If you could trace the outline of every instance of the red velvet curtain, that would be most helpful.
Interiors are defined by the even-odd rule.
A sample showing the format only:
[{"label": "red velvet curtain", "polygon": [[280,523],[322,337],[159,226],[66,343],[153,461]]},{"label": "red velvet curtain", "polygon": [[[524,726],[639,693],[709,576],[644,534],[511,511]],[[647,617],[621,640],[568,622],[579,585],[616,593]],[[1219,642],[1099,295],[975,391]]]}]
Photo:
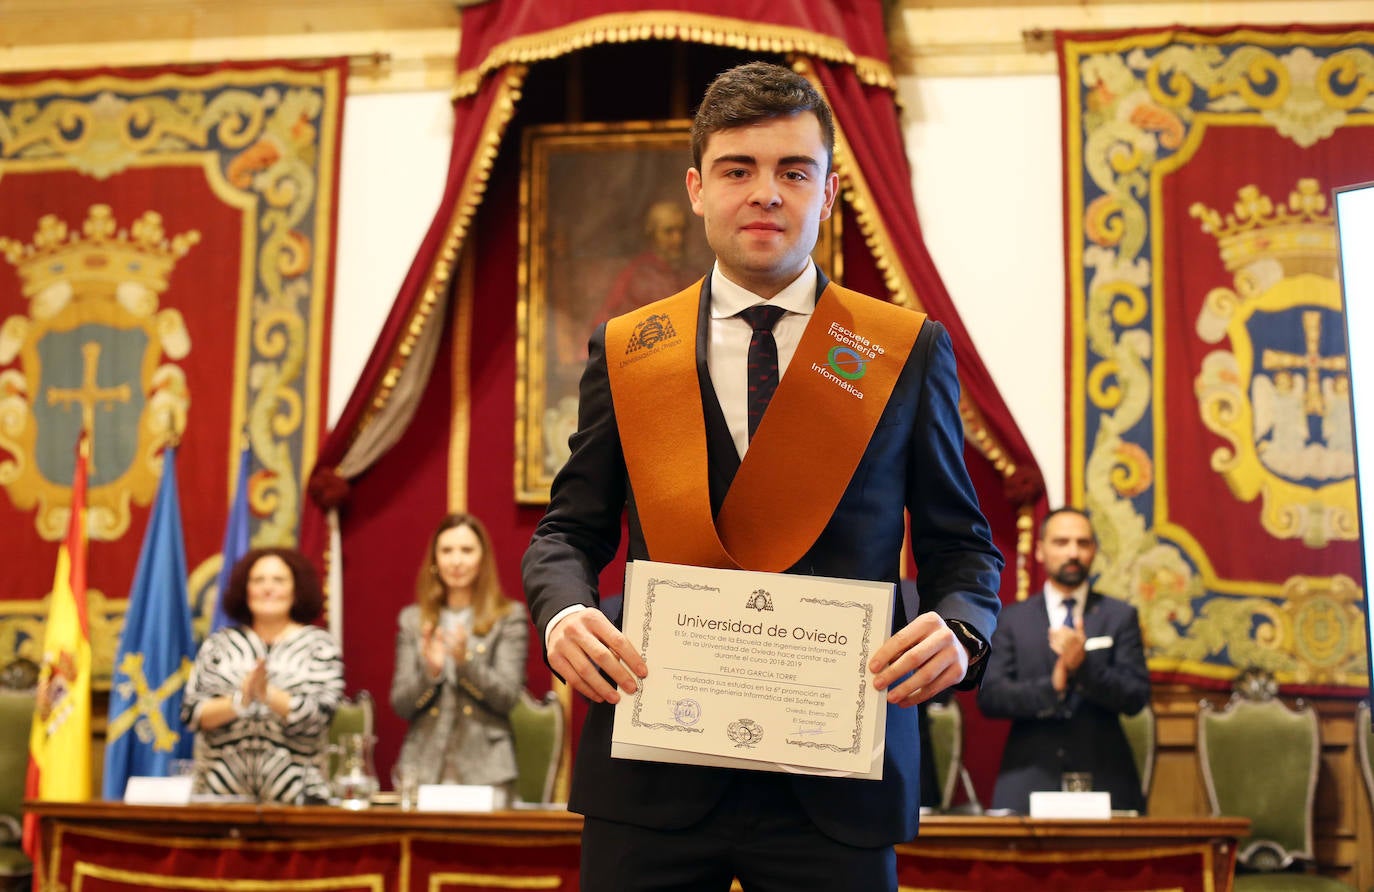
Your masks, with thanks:
[{"label": "red velvet curtain", "polygon": [[[444,199],[340,421],[324,445],[311,484],[311,505],[302,539],[317,555],[323,552],[323,509],[340,506],[344,575],[344,645],[350,688],[368,687],[384,699],[390,677],[395,613],[411,599],[411,585],[432,525],[446,507],[464,507],[483,517],[495,539],[498,565],[509,592],[518,592],[519,558],[543,509],[516,505],[513,486],[515,349],[518,249],[519,165],[517,108],[540,103],[527,68],[596,47],[650,41],[675,41],[698,47],[730,47],[752,56],[785,57],[826,91],[853,159],[836,158],[846,185],[858,198],[846,204],[844,282],[853,288],[921,308],[949,327],[959,362],[970,467],[998,544],[1009,557],[1002,598],[1010,600],[1024,574],[1012,571],[1032,515],[1044,506],[1041,473],[962,325],[920,236],[889,66],[879,0],[839,4],[793,0],[676,0],[648,10],[629,0],[563,4],[500,0],[464,10],[453,152]],[[441,289],[454,317],[467,315],[466,340],[442,346],[411,418],[418,419],[383,458],[345,482],[334,470],[365,429],[383,414],[400,375],[417,373],[405,344],[435,315],[432,295]],[[967,754],[981,788],[990,784],[1001,742],[971,729]],[[404,730],[384,704],[379,711],[379,763],[386,766]],[[468,420],[467,466],[454,469],[447,441],[455,412]],[[453,295],[451,277],[461,251],[473,251],[474,285]],[[532,646],[529,687],[536,691],[547,685],[548,673]],[[445,506],[451,474],[462,474],[466,505]],[[607,591],[618,591],[619,560],[604,573]]]},{"label": "red velvet curtain", "polygon": [[389,376],[404,368],[409,356],[400,349],[411,326],[416,323],[426,290],[434,285],[436,262],[446,241],[455,242],[455,210],[480,199],[472,179],[472,162],[485,135],[490,111],[504,91],[500,78],[487,79],[478,94],[466,97],[457,104],[454,133],[445,190],[435,216],[419,248],[358,381],[339,418],[320,449],[308,486],[308,498],[303,510],[301,540],[304,551],[320,560],[328,545],[324,513],[348,501],[349,484],[334,472],[362,428],[372,422],[376,410],[386,403]]}]

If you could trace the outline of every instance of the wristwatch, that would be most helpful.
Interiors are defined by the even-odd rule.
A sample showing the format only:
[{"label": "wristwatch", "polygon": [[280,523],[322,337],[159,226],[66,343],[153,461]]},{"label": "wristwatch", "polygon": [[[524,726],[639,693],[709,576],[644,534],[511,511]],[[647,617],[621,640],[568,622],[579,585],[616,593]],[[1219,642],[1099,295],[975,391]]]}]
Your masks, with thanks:
[{"label": "wristwatch", "polygon": [[231,704],[236,716],[241,717],[247,713],[249,709],[249,704],[245,704],[242,691],[241,689],[236,689],[233,694],[231,700]]},{"label": "wristwatch", "polygon": [[971,669],[987,656],[990,649],[989,644],[976,634],[963,621],[947,618],[946,623],[966,650],[969,657],[967,666]]}]

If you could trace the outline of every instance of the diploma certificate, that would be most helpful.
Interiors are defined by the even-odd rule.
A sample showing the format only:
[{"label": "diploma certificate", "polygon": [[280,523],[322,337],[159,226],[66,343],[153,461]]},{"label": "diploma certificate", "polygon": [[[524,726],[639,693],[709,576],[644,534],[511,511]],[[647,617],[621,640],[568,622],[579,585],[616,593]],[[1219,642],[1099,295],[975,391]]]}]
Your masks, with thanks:
[{"label": "diploma certificate", "polygon": [[797,575],[704,568],[637,560],[628,567],[622,627],[650,668],[634,696],[623,696],[616,706],[611,753],[614,757],[880,779],[886,720],[885,692],[875,691],[867,665],[873,651],[889,637],[894,593],[893,584]]}]

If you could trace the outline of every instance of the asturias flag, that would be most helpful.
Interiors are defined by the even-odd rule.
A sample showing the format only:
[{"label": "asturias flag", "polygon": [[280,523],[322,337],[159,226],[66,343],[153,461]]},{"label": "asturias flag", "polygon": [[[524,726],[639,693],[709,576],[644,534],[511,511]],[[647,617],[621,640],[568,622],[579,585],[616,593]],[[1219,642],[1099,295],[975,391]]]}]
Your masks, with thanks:
[{"label": "asturias flag", "polygon": [[103,794],[106,799],[122,799],[129,776],[166,776],[171,760],[191,757],[192,737],[179,721],[183,690],[192,666],[194,651],[186,563],[175,463],[175,447],[165,450],[158,494],[146,529],[114,665],[106,745]]},{"label": "asturias flag", "polygon": [[[66,537],[59,549],[45,632],[37,700],[30,738],[30,756],[25,793],[26,798],[54,801],[86,801],[91,793],[91,678],[92,663],[86,597],[87,536],[86,531],[86,497],[89,444],[84,431],[78,439],[70,518]],[[24,815],[24,848],[31,858],[37,858],[37,817],[31,813]]]},{"label": "asturias flag", "polygon": [[249,527],[248,482],[251,455],[250,448],[246,445],[241,448],[235,491],[225,529],[221,552],[222,563],[217,578],[217,596],[210,628],[211,633],[234,624],[222,610],[223,595],[228,586],[232,568],[249,549]]}]

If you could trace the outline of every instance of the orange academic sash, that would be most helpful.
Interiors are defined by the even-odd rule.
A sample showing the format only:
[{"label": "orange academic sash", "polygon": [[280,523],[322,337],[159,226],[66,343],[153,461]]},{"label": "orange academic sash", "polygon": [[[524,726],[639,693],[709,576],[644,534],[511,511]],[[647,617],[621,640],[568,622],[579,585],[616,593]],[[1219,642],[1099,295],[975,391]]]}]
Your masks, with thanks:
[{"label": "orange academic sash", "polygon": [[782,571],[796,563],[819,537],[853,476],[926,317],[830,283],[823,293],[732,483],[718,517],[711,516],[704,415],[695,359],[701,281],[679,293],[608,322],[606,332],[608,374],[627,468],[648,551],[653,560],[702,566]]}]

